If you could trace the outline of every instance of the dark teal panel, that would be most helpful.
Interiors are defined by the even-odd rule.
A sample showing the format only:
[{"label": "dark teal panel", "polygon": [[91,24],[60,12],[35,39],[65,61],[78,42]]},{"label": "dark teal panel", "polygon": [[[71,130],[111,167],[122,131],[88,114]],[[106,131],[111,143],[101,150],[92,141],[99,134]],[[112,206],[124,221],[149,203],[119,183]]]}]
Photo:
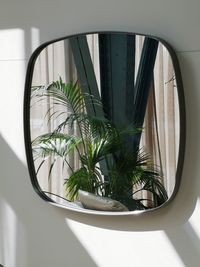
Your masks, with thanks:
[{"label": "dark teal panel", "polygon": [[[81,85],[85,93],[87,93],[94,96],[95,98],[100,100],[100,97],[97,83],[92,62],[88,45],[86,36],[84,35],[79,35],[81,36],[74,37],[69,39],[73,54],[74,59],[78,74],[78,78]],[[95,106],[87,105],[87,111],[90,115],[103,116],[104,116],[102,108],[100,107]]]},{"label": "dark teal panel", "polygon": [[102,100],[105,107],[105,111],[108,116],[117,126],[121,127],[125,127],[132,123],[133,119],[134,86],[135,57],[135,35],[117,34],[100,34],[99,37],[100,64],[101,82],[101,88]]},{"label": "dark teal panel", "polygon": [[[144,41],[142,52],[139,65],[136,81],[135,88],[134,114],[134,122],[138,127],[142,127],[144,122],[144,118],[145,116],[148,99],[150,88],[151,83],[153,80],[153,72],[157,53],[158,45],[158,41],[154,39],[146,37]],[[141,134],[137,134],[135,137],[135,148],[139,147],[140,140]]]}]

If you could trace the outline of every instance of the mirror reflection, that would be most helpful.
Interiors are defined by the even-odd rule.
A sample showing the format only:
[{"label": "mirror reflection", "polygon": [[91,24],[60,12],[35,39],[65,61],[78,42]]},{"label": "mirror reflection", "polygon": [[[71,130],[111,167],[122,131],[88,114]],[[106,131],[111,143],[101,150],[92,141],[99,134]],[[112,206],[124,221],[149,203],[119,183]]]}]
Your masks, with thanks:
[{"label": "mirror reflection", "polygon": [[57,203],[77,209],[86,209],[111,212],[122,211],[147,210],[163,205],[173,194],[176,182],[176,173],[179,154],[180,128],[179,100],[177,91],[176,76],[170,55],[165,46],[156,39],[139,35],[120,33],[99,33],[73,36],[50,44],[43,49],[37,58],[34,67],[31,90],[30,116],[32,151],[37,181],[43,193]]}]

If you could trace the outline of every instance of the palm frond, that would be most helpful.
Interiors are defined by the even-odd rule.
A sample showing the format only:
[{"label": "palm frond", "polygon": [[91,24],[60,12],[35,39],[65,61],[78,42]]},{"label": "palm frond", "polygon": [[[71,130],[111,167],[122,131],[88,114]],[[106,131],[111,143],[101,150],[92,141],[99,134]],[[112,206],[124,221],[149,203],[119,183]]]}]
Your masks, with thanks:
[{"label": "palm frond", "polygon": [[42,159],[42,161],[36,171],[38,173],[39,170],[47,159],[53,159],[53,161],[51,164],[48,177],[50,177],[51,171],[55,164],[57,159],[61,159],[63,161],[63,165],[65,162],[72,172],[74,171],[69,164],[67,160],[67,157],[70,153],[76,151],[80,156],[80,152],[79,150],[82,144],[82,142],[81,138],[72,135],[68,135],[60,133],[49,133],[40,136],[35,139],[32,143],[32,145],[33,157],[35,161],[38,159]]},{"label": "palm frond", "polygon": [[41,156],[39,157],[45,158],[51,156],[55,156],[66,157],[70,152],[76,150],[74,149],[78,149],[82,142],[81,138],[73,135],[64,134],[60,133],[48,133],[38,137],[34,140],[32,142],[32,146],[34,157]]},{"label": "palm frond", "polygon": [[66,196],[70,198],[70,201],[75,201],[73,200],[77,197],[78,191],[78,190],[84,187],[86,191],[87,190],[90,189],[90,182],[88,185],[88,176],[87,172],[85,168],[80,168],[80,169],[76,171],[67,179],[66,179],[64,184],[66,185]]}]

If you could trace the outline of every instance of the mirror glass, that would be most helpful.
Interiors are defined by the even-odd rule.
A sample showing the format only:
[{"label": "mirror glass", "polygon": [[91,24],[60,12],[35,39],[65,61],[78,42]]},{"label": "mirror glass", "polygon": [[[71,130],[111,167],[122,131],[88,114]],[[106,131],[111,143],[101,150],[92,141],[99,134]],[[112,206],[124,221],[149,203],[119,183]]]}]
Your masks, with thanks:
[{"label": "mirror glass", "polygon": [[33,57],[29,67],[33,72],[28,76],[30,100],[27,105],[29,110],[30,142],[31,151],[29,159],[32,163],[31,173],[34,186],[43,198],[68,208],[82,211],[109,212],[145,211],[159,207],[167,203],[175,193],[179,179],[177,175],[177,169],[180,159],[181,114],[179,96],[182,89],[178,87],[177,73],[170,54],[165,45],[157,39],[145,36],[125,33],[104,33],[80,34],[49,43],[38,50]]}]

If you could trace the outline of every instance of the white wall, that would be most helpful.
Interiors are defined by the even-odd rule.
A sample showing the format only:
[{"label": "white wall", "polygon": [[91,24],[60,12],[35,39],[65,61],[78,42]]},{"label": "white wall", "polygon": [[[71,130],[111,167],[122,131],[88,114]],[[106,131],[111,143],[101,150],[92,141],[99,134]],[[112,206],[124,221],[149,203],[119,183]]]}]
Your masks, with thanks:
[{"label": "white wall", "polygon": [[[199,177],[200,169],[200,58],[200,1],[196,0],[103,0],[33,0],[8,0],[0,2],[0,128],[1,132],[0,141],[0,262],[7,267],[75,267],[79,266],[84,267],[96,266],[105,267],[145,267],[198,267],[200,258],[200,181]],[[175,200],[167,207],[156,212],[138,217],[129,216],[120,218],[77,214],[69,211],[56,208],[41,200],[32,189],[26,164],[23,136],[23,102],[24,80],[27,61],[33,49],[42,42],[73,33],[98,30],[117,30],[152,34],[163,38],[173,45],[178,54],[180,60],[185,90],[187,114],[187,140],[186,155],[181,187]]]}]

